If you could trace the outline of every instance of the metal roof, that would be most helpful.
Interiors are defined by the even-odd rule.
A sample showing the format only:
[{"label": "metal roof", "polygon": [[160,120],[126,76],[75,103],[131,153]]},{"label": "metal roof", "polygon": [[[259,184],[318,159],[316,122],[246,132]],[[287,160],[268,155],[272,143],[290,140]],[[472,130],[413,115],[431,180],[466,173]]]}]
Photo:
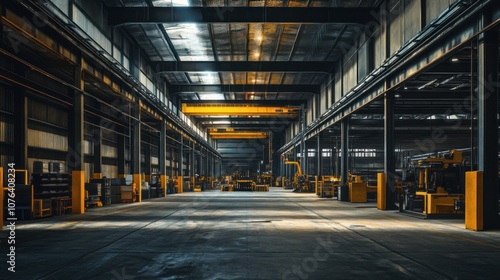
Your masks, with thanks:
[{"label": "metal roof", "polygon": [[[288,101],[306,102],[319,92],[319,86],[326,80],[344,51],[346,45],[351,45],[357,37],[370,12],[379,5],[381,1],[370,0],[342,1],[307,1],[301,0],[279,1],[262,1],[158,0],[140,1],[118,0],[102,0],[107,7],[111,25],[119,26],[134,39],[152,62],[152,71],[166,79],[170,90],[183,101],[237,101],[242,102],[265,101],[279,101],[286,105]],[[272,121],[263,119],[260,125],[269,126]]]}]

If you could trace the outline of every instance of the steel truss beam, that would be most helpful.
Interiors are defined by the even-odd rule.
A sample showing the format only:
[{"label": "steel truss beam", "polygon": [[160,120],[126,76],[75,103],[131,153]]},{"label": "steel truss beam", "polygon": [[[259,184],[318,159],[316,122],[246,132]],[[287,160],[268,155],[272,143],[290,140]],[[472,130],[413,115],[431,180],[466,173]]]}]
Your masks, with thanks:
[{"label": "steel truss beam", "polygon": [[312,23],[365,24],[374,20],[374,10],[370,8],[341,8],[337,7],[333,8],[310,8],[264,7],[113,7],[108,9],[109,18],[108,23],[113,26],[132,24],[151,24],[174,23],[299,23],[301,24]]},{"label": "steel truss beam", "polygon": [[316,61],[164,61],[162,62],[153,62],[152,67],[156,73],[171,72],[255,72],[276,72],[299,73],[309,72],[310,73],[332,73],[334,65],[332,62]]},{"label": "steel truss beam", "polygon": [[297,92],[306,93],[319,94],[320,90],[320,86],[312,84],[310,85],[268,85],[262,84],[256,85],[252,84],[230,85],[215,85],[170,85],[168,92],[172,93],[193,92],[221,92],[225,93],[234,92],[281,92],[279,93],[290,92],[290,93]]}]

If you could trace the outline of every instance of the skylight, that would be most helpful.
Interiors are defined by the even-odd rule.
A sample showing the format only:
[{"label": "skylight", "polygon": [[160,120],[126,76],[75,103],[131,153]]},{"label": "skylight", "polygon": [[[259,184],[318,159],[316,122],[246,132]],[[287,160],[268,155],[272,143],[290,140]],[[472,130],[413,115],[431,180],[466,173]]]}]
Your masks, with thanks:
[{"label": "skylight", "polygon": [[220,93],[199,93],[200,100],[224,100],[224,94]]},{"label": "skylight", "polygon": [[[181,61],[214,61],[212,46],[210,38],[210,33],[209,26],[205,24],[185,23],[187,24],[162,24],[171,41],[176,53]],[[221,83],[217,73],[209,72],[204,72],[202,73],[187,73],[193,83],[216,84]],[[154,6],[190,6],[189,0],[160,0],[158,1],[154,1]],[[221,100],[224,99],[223,95]]]}]

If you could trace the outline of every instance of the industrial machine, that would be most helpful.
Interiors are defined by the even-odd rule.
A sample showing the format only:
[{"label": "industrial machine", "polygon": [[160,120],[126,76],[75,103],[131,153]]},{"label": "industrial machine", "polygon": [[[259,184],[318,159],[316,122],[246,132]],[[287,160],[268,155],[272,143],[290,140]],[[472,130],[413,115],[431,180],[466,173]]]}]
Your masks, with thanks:
[{"label": "industrial machine", "polygon": [[299,162],[297,161],[293,161],[285,160],[285,164],[295,165],[297,167],[297,171],[294,176],[293,181],[291,184],[294,192],[315,192],[315,189],[313,184],[309,184],[308,176],[302,173],[301,167]]},{"label": "industrial machine", "polygon": [[234,191],[253,191],[256,184],[255,183],[255,182],[248,177],[241,177],[236,180],[236,184],[234,184]]},{"label": "industrial machine", "polygon": [[340,184],[341,178],[333,176],[334,175],[328,175],[326,176],[321,176],[321,180],[318,183],[318,187],[316,193],[319,197],[326,198],[336,197],[338,191],[338,187]]},{"label": "industrial machine", "polygon": [[194,191],[197,192],[208,190],[209,186],[209,181],[207,177],[203,176],[195,176],[194,179]]},{"label": "industrial machine", "polygon": [[412,162],[415,170],[405,177],[404,195],[405,209],[422,213],[426,215],[450,215],[463,214],[465,209],[464,198],[464,187],[465,167],[463,164],[462,151],[453,150],[438,157],[429,157]]}]

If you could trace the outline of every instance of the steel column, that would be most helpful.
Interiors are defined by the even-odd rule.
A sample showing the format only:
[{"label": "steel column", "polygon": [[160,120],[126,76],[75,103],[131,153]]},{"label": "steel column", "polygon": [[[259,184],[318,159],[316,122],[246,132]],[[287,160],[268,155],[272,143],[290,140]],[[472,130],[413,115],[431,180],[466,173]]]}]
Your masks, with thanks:
[{"label": "steel column", "polygon": [[84,96],[82,92],[84,88],[83,74],[81,66],[76,66],[74,72],[74,77],[75,85],[82,91],[76,90],[73,93],[73,109],[70,114],[70,118],[69,137],[68,137],[70,149],[67,158],[68,169],[72,171],[77,170],[84,170],[83,165],[84,124]]},{"label": "steel column", "polygon": [[394,121],[394,95],[391,93],[386,93],[384,99],[384,172],[386,175],[386,210],[396,209],[394,195],[395,197],[395,152],[394,129],[395,128]]},{"label": "steel column", "polygon": [[500,219],[498,205],[499,192],[498,181],[498,120],[497,116],[498,96],[498,67],[497,63],[498,59],[498,30],[494,29],[485,33],[479,38],[478,55],[478,90],[477,94],[478,114],[478,169],[483,172],[483,197],[484,229],[489,229],[500,228]]},{"label": "steel column", "polygon": [[321,133],[318,133],[317,138],[317,167],[316,174],[318,177],[322,176],[322,149],[321,142],[322,140]]},{"label": "steel column", "polygon": [[151,146],[151,142],[149,142],[144,148],[144,159],[145,157],[144,166],[144,170],[141,170],[143,174],[144,173],[147,176],[151,175],[152,168],[151,167],[152,163],[151,158],[152,154],[151,151],[152,147]]},{"label": "steel column", "polygon": [[177,169],[178,175],[181,179],[180,178],[181,186],[178,187],[181,189],[180,193],[181,191],[182,193],[182,179],[184,176],[184,168],[183,170],[184,162],[184,138],[181,133],[180,135],[180,139],[179,156],[179,166]]},{"label": "steel column", "polygon": [[348,155],[349,155],[348,151],[349,147],[348,148],[349,130],[349,119],[346,117],[341,120],[341,165],[340,163],[341,171],[341,184],[339,188],[338,196],[338,200],[344,201],[348,201],[348,184],[347,186],[349,168],[348,163]]},{"label": "steel column", "polygon": [[19,90],[22,92],[14,97],[15,106],[14,125],[15,128],[14,133],[14,161],[16,169],[28,169],[28,99],[26,95],[23,90]]},{"label": "steel column", "polygon": [[71,189],[72,191],[72,214],[82,214],[85,212],[84,203],[85,198],[84,191],[84,181],[85,177],[84,168],[84,155],[83,151],[84,139],[84,94],[83,96],[84,84],[83,73],[81,65],[83,65],[83,58],[81,64],[74,69],[74,84],[80,90],[73,90],[73,109],[70,114],[70,122],[68,142],[69,146],[69,152],[67,156],[68,171],[71,171],[72,177]]},{"label": "steel column", "polygon": [[123,127],[122,132],[122,134],[117,134],[117,139],[118,159],[117,165],[118,170],[118,174],[121,175],[126,174],[126,169],[125,171],[126,165],[126,160],[125,154],[127,150],[126,149],[126,144],[125,135],[126,131]]},{"label": "steel column", "polygon": [[132,157],[131,155],[132,165],[132,171],[135,185],[138,192],[139,197],[138,201],[141,202],[142,200],[142,189],[141,166],[141,126],[142,128],[141,121],[141,102],[139,99],[135,105],[135,117],[133,129],[132,147],[130,147],[132,151]]},{"label": "steel column", "polygon": [[102,130],[100,126],[94,126],[93,131],[92,139],[93,151],[93,177],[96,178],[102,178]]},{"label": "steel column", "polygon": [[132,174],[141,174],[141,109],[140,100],[135,105],[134,111],[135,111],[133,123],[133,127],[132,144],[130,148],[132,152],[131,160],[132,162]]},{"label": "steel column", "polygon": [[[190,171],[189,172],[189,182],[192,182],[192,178],[194,177],[196,173],[195,158],[195,142],[193,139],[192,144],[192,145],[190,148],[189,167]],[[190,185],[188,187],[191,191],[191,187],[195,187]]]},{"label": "steel column", "polygon": [[167,180],[166,159],[166,151],[167,147],[166,136],[166,123],[162,120],[160,123],[160,129],[159,150],[159,166],[160,182],[160,186],[163,190],[163,193],[165,197],[167,194]]},{"label": "steel column", "polygon": [[305,142],[305,132],[304,134],[305,126],[305,115],[306,117],[305,111],[305,107],[303,103],[300,108],[300,112],[299,119],[300,117],[299,124],[300,144],[299,148],[300,150],[300,157],[301,157],[300,161],[301,167],[304,171],[304,174],[307,174],[307,169],[306,164],[307,166],[307,160],[305,156],[305,150],[307,150]]}]

